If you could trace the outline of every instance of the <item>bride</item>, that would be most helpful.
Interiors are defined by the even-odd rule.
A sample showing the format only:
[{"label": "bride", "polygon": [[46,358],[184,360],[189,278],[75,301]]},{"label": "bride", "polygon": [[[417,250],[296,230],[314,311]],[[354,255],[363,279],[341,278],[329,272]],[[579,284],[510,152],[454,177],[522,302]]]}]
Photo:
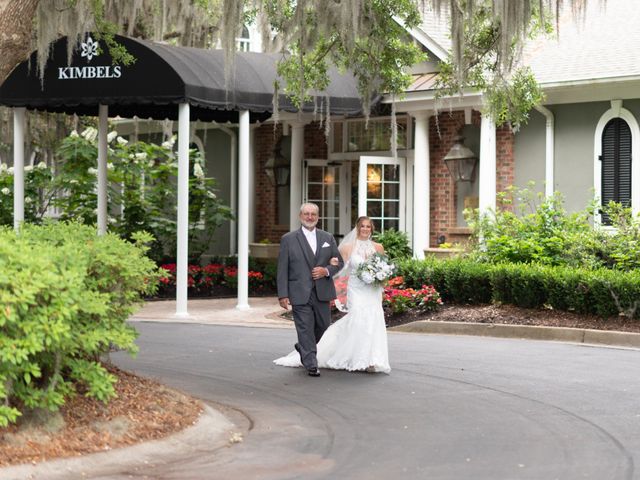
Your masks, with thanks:
[{"label": "bride", "polygon": [[[354,371],[381,372],[390,373],[388,357],[387,335],[382,304],[382,286],[366,284],[356,277],[355,271],[359,264],[375,253],[384,254],[383,246],[370,240],[374,230],[373,222],[366,216],[358,218],[355,228],[340,243],[339,250],[345,262],[345,267],[334,278],[338,292],[338,299],[342,299],[340,285],[346,284],[347,296],[346,308],[336,299],[336,303],[340,310],[347,311],[346,315],[330,326],[322,336],[317,346],[318,367]],[[289,355],[273,360],[276,365],[296,367],[302,366],[298,352],[294,350]]]}]

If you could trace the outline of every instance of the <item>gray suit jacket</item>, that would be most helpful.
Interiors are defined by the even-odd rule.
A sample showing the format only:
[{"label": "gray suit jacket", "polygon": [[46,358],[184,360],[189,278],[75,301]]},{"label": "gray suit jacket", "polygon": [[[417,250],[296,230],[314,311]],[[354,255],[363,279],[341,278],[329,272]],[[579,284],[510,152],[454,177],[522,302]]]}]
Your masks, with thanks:
[{"label": "gray suit jacket", "polygon": [[[290,305],[305,305],[309,300],[312,288],[315,284],[317,297],[321,301],[329,301],[337,297],[332,277],[336,273],[341,270],[344,263],[332,234],[316,228],[317,248],[315,256],[301,228],[284,235],[281,240],[278,259],[277,280],[278,298],[289,298]],[[318,265],[327,268],[330,276],[313,281],[311,273],[312,269]],[[337,257],[340,265],[334,266],[329,264],[331,257]]]}]

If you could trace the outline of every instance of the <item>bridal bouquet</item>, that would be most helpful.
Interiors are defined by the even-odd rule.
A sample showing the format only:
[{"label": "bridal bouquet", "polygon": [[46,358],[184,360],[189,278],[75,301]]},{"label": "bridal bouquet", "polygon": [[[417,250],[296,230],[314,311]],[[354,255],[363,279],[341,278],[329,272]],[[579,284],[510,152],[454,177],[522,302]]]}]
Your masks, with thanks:
[{"label": "bridal bouquet", "polygon": [[363,283],[371,285],[383,285],[393,274],[395,267],[393,264],[389,263],[387,258],[383,255],[376,253],[368,258],[357,266],[355,274]]}]

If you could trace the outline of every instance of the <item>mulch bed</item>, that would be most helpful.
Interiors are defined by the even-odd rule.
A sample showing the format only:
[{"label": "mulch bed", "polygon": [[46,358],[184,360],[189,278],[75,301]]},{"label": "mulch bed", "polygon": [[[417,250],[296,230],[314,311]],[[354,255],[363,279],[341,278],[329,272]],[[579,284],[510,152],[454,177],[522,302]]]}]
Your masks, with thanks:
[{"label": "mulch bed", "polygon": [[[394,327],[417,321],[465,322],[478,323],[561,327],[619,331],[640,333],[640,319],[632,319],[622,316],[604,318],[597,316],[547,309],[527,309],[509,305],[466,305],[444,304],[434,311],[422,312],[409,311],[401,314],[394,314],[385,309],[385,321],[388,328]],[[332,313],[332,323],[344,316],[346,314],[334,309]],[[291,311],[281,313],[282,318],[293,320]]]},{"label": "mulch bed", "polygon": [[49,459],[99,452],[158,438],[180,431],[196,422],[203,409],[199,401],[151,380],[145,379],[108,365],[108,370],[119,378],[116,385],[117,397],[107,404],[79,395],[67,402],[57,414],[47,415],[46,419],[39,419],[35,414],[27,418],[22,417],[19,424],[0,429],[0,466],[23,463],[35,463]]},{"label": "mulch bed", "polygon": [[604,318],[593,315],[587,315],[548,309],[526,309],[508,305],[444,305],[435,311],[422,313],[408,312],[398,315],[387,315],[386,320],[388,328],[420,320],[503,324],[579,328],[602,330],[610,330],[640,333],[640,320],[632,319],[622,316]]}]

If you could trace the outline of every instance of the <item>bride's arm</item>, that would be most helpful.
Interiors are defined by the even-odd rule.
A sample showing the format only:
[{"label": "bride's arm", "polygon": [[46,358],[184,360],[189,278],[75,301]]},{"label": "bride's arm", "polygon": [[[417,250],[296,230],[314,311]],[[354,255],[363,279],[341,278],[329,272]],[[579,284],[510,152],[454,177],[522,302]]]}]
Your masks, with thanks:
[{"label": "bride's arm", "polygon": [[377,253],[384,255],[385,253],[384,248],[382,244],[376,243],[374,241],[374,247]]}]

